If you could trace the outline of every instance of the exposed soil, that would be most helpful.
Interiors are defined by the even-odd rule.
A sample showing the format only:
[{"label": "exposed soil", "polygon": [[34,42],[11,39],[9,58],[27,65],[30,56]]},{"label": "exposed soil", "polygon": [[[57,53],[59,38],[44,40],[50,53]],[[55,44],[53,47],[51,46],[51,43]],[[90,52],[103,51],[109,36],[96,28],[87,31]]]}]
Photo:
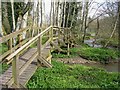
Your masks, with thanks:
[{"label": "exposed soil", "polygon": [[94,64],[92,63],[96,64],[99,64],[99,62],[87,60],[80,57],[77,57],[73,58],[59,58],[55,60],[62,62],[66,64]]},{"label": "exposed soil", "polygon": [[119,68],[120,62],[118,62],[119,58],[118,60],[113,60],[111,61],[107,64],[101,64],[100,62],[83,59],[82,57],[75,57],[73,58],[57,58],[59,59],[56,58],[57,61],[63,62],[63,63],[72,65],[75,64],[81,64],[82,65],[95,67],[99,68],[103,68],[109,72],[118,72],[119,70]]}]

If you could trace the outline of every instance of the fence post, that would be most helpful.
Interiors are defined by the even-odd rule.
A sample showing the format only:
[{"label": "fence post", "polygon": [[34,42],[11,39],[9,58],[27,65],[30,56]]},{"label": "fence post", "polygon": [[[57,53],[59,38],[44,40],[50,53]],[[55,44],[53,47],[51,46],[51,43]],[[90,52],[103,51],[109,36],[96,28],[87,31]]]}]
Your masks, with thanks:
[{"label": "fence post", "polygon": [[17,55],[13,58],[12,65],[12,75],[14,83],[14,86],[17,86],[18,89],[19,86],[19,77],[18,79],[19,75],[18,71],[19,69],[19,64],[18,63],[19,55]]}]

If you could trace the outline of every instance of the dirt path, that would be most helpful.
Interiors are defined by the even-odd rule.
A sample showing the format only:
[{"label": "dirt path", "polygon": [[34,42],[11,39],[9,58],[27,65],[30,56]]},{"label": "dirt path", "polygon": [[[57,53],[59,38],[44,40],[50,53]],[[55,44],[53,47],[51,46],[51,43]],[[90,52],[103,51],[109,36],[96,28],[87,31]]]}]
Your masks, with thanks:
[{"label": "dirt path", "polygon": [[55,60],[62,62],[66,64],[98,64],[99,62],[92,61],[84,59],[80,57],[77,57],[73,58],[59,58]]}]

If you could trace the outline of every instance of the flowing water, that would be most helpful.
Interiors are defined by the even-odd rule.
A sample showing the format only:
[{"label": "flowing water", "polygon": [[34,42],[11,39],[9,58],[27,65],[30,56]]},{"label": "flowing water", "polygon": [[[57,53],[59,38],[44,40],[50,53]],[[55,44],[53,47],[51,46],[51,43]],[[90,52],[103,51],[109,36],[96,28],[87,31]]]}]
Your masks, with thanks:
[{"label": "flowing water", "polygon": [[109,72],[119,72],[119,67],[120,63],[110,63],[105,65],[103,64],[98,64],[94,63],[90,64],[86,63],[81,65],[89,66],[93,67],[102,68]]},{"label": "flowing water", "polygon": [[[84,40],[84,43],[92,47],[93,45],[94,39],[90,39],[88,40]],[[103,46],[99,44],[95,44],[94,47],[98,48]]]}]

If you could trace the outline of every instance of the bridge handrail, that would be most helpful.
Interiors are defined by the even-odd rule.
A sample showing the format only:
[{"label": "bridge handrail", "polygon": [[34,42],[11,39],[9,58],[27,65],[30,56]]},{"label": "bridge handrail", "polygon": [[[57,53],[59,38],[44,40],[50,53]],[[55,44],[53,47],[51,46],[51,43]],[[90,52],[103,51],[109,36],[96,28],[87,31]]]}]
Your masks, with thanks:
[{"label": "bridge handrail", "polygon": [[[8,61],[9,61],[18,54],[25,48],[29,46],[31,46],[29,45],[42,35],[49,31],[52,26],[50,26],[47,28],[39,34],[33,38],[21,47],[14,52],[5,59]],[[11,60],[11,62],[12,62],[12,61]]]}]

